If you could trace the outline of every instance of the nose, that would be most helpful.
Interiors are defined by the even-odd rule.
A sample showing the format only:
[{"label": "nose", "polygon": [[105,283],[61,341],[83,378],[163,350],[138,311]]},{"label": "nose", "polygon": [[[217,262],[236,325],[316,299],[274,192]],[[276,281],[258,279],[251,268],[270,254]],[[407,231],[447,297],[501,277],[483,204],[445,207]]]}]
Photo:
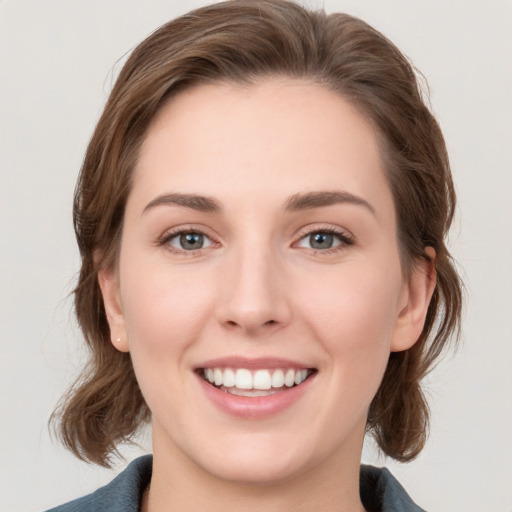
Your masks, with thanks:
[{"label": "nose", "polygon": [[291,311],[285,283],[285,276],[277,257],[269,251],[262,250],[252,251],[241,251],[228,260],[222,276],[220,275],[222,292],[217,307],[218,320],[226,328],[238,331],[252,337],[265,336],[280,329],[289,323],[291,316]]}]

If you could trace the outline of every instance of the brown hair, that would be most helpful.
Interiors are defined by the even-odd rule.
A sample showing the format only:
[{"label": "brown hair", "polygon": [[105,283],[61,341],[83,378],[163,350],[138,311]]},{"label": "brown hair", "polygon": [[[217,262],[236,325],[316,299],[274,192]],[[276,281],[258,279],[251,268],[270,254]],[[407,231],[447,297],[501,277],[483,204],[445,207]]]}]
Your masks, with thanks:
[{"label": "brown hair", "polygon": [[397,212],[399,240],[405,275],[419,258],[426,258],[425,247],[435,248],[437,283],[422,334],[416,344],[407,351],[392,353],[380,388],[371,405],[368,426],[383,452],[400,461],[412,460],[422,449],[426,438],[429,410],[419,383],[435,363],[453,333],[458,331],[462,298],[461,283],[444,242],[455,208],[455,195],[444,140],[438,124],[425,105],[413,68],[390,41],[363,21],[348,15],[309,11],[293,3],[280,0],[233,0],[198,9],[161,27],[135,49],[121,71],[87,149],[75,192],[74,225],[83,263],[75,293],[76,314],[91,353],[90,362],[53,415],[63,441],[78,457],[107,466],[119,442],[128,441],[150,414],[137,383],[129,355],[113,348],[97,277],[99,269],[115,266],[122,230],[124,211],[138,152],[150,124],[166,101],[178,91],[199,83],[218,82],[250,83],[261,78],[278,75],[314,81],[344,96],[372,121],[381,141],[381,149]]}]

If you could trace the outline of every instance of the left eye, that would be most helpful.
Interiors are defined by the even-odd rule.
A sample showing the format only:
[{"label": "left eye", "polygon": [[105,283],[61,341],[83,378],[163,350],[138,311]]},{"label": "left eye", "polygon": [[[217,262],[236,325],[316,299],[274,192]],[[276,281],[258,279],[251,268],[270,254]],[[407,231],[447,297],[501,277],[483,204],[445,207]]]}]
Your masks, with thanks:
[{"label": "left eye", "polygon": [[179,250],[190,251],[211,247],[213,244],[212,240],[204,234],[197,232],[183,232],[175,235],[169,238],[167,242],[170,246],[174,248]]},{"label": "left eye", "polygon": [[309,248],[317,250],[325,250],[333,248],[339,246],[344,241],[342,236],[336,233],[325,231],[319,231],[308,234],[299,240],[298,247]]}]

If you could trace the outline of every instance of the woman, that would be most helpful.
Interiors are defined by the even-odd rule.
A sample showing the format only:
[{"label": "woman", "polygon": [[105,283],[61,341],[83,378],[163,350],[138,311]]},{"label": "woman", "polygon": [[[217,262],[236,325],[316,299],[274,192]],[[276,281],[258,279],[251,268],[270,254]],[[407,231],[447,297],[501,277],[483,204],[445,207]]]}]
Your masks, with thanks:
[{"label": "woman", "polygon": [[409,462],[424,448],[429,412],[419,384],[438,358],[460,323],[461,285],[444,242],[453,214],[455,198],[443,137],[436,122],[424,104],[411,65],[387,39],[360,20],[345,15],[311,12],[289,2],[236,0],[199,9],[162,27],[137,47],[120,73],[88,148],[76,191],[74,216],[83,263],[75,295],[77,316],[93,355],[91,363],[55,415],[64,443],[80,458],[107,466],[119,443],[130,439],[145,421],[152,421],[153,455],[138,459],[107,487],[55,510],[157,511],[166,510],[420,510],[388,471],[360,466],[363,437],[369,432],[386,455]]}]

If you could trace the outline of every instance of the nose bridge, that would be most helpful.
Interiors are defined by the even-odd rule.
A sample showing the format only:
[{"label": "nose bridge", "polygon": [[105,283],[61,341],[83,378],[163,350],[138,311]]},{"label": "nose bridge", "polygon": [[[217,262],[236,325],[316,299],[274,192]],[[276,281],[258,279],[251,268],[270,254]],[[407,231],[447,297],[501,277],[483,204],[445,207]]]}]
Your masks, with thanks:
[{"label": "nose bridge", "polygon": [[232,327],[236,326],[249,334],[284,324],[288,321],[289,309],[283,283],[284,276],[280,267],[279,259],[270,242],[264,242],[254,237],[238,244],[233,248],[225,268],[223,299],[220,304],[220,318],[223,323]]}]

